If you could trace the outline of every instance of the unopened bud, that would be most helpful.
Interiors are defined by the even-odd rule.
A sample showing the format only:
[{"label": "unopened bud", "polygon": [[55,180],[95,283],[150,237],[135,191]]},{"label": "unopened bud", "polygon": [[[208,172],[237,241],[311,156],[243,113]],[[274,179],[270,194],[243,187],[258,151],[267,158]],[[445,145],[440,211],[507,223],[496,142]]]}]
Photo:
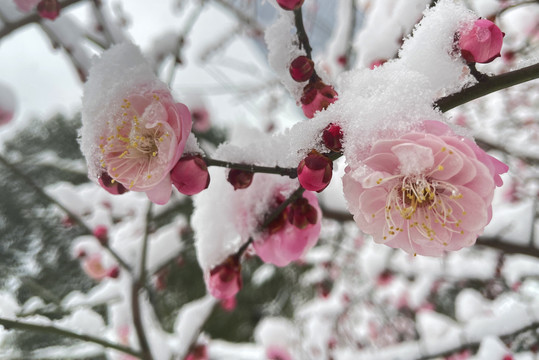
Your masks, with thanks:
[{"label": "unopened bud", "polygon": [[333,169],[333,163],[329,158],[313,150],[308,156],[301,161],[297,169],[298,175],[298,179],[302,187],[308,190],[319,192],[326,188],[331,181]]},{"label": "unopened bud", "polygon": [[302,105],[302,109],[306,117],[313,118],[315,113],[319,111],[325,110],[329,105],[333,103],[338,99],[338,95],[332,86],[326,84],[321,81],[316,81],[305,86],[304,90],[303,95],[300,100]]},{"label": "unopened bud", "polygon": [[302,5],[304,1],[305,0],[277,0],[278,5],[282,8],[286,10],[291,10],[291,11],[299,9]]},{"label": "unopened bud", "polygon": [[59,15],[61,7],[60,3],[56,0],[41,0],[37,6],[38,13],[41,18],[43,18],[51,20],[55,20]]},{"label": "unopened bud", "polygon": [[113,266],[115,267],[110,268],[107,272],[106,276],[114,279],[118,278],[120,271],[119,267],[117,266]]},{"label": "unopened bud", "polygon": [[329,149],[336,152],[340,152],[342,149],[342,144],[343,134],[340,126],[335,124],[329,124],[324,130],[322,136],[323,141],[325,146]]},{"label": "unopened bud", "polygon": [[300,56],[293,60],[289,68],[290,75],[295,81],[300,82],[304,82],[310,79],[314,71],[314,64],[312,60],[305,56]]},{"label": "unopened bud", "polygon": [[459,47],[463,58],[469,63],[488,63],[499,57],[503,42],[504,33],[491,21],[484,19],[480,19],[475,21],[472,27],[461,32],[459,39]]},{"label": "unopened bud", "polygon": [[193,195],[197,194],[208,187],[210,180],[209,173],[205,162],[199,155],[189,155],[181,158],[172,170],[170,174],[173,185],[183,194],[188,195]]},{"label": "unopened bud", "polygon": [[253,172],[245,171],[237,169],[231,169],[228,174],[227,181],[234,186],[234,190],[243,189],[249,187],[252,181],[254,174]]},{"label": "unopened bud", "polygon": [[302,197],[289,206],[288,211],[288,219],[291,224],[300,229],[306,228],[309,224],[313,225],[317,223],[318,217],[317,210],[309,204],[308,200]]},{"label": "unopened bud", "polygon": [[108,241],[108,231],[107,227],[103,225],[100,225],[93,229],[93,234],[103,246],[107,245]]},{"label": "unopened bud", "polygon": [[235,296],[237,292],[241,289],[242,285],[241,270],[241,266],[236,256],[229,256],[222,264],[217,266],[210,271],[208,283],[208,289],[213,296],[219,299],[226,299]]}]

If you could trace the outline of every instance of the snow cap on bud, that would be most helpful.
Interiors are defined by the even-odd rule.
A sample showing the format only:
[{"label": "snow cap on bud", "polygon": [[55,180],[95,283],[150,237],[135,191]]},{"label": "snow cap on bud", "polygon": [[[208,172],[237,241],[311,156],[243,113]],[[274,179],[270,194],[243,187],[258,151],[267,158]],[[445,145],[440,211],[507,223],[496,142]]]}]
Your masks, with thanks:
[{"label": "snow cap on bud", "polygon": [[300,163],[297,169],[298,175],[298,179],[302,187],[307,190],[320,192],[326,188],[331,181],[333,169],[333,164],[330,159],[314,150],[312,150]]},{"label": "snow cap on bud", "polygon": [[93,234],[98,240],[102,245],[106,245],[108,242],[108,230],[106,226],[102,225],[99,225],[93,229]]},{"label": "snow cap on bud", "polygon": [[223,263],[213,268],[210,272],[207,281],[207,287],[212,296],[219,299],[226,299],[235,296],[242,286],[241,267],[239,260],[236,256],[232,255],[226,259]]},{"label": "snow cap on bud", "polygon": [[111,194],[116,195],[120,195],[124,193],[130,191],[120,183],[114,180],[107,172],[104,172],[99,176],[98,181],[102,188],[104,189]]},{"label": "snow cap on bud", "polygon": [[194,195],[199,193],[208,187],[210,180],[209,173],[205,162],[199,155],[188,155],[181,158],[172,170],[170,174],[173,185],[183,194],[188,195]]},{"label": "snow cap on bud", "polygon": [[303,111],[306,117],[313,118],[315,113],[319,111],[325,110],[328,106],[336,101],[338,97],[337,93],[332,86],[326,84],[319,80],[315,82],[310,83],[305,87],[303,91],[303,95],[300,100],[301,102]]},{"label": "snow cap on bud", "polygon": [[290,74],[294,81],[300,82],[304,82],[310,79],[314,71],[314,64],[312,60],[305,56],[300,56],[293,60],[289,68]]},{"label": "snow cap on bud", "polygon": [[253,172],[245,171],[237,169],[231,169],[228,174],[227,181],[234,186],[234,190],[243,189],[249,187],[252,181],[254,174]]},{"label": "snow cap on bud", "polygon": [[291,11],[299,9],[303,4],[304,0],[277,0],[278,5],[282,8],[286,10],[291,10]]},{"label": "snow cap on bud", "polygon": [[459,49],[460,47],[462,57],[469,63],[488,63],[499,57],[503,42],[504,33],[491,21],[484,19],[480,19],[475,21],[472,27],[461,32],[459,39]]},{"label": "snow cap on bud", "polygon": [[58,1],[59,0],[41,0],[37,6],[38,13],[41,18],[45,18],[51,20],[55,20],[59,15],[61,6]]},{"label": "snow cap on bud", "polygon": [[324,130],[322,136],[323,142],[326,147],[331,150],[339,153],[342,149],[342,144],[343,134],[340,126],[332,123],[327,126]]}]

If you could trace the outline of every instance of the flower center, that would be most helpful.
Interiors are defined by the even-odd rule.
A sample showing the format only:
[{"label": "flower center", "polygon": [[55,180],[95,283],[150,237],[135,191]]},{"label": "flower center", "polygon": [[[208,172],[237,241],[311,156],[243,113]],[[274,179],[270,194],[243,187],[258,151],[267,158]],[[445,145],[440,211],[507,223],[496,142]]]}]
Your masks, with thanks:
[{"label": "flower center", "polygon": [[464,232],[459,228],[462,220],[457,218],[458,214],[467,215],[459,201],[463,196],[455,186],[445,181],[432,179],[429,175],[421,174],[417,175],[399,175],[379,180],[378,184],[391,180],[389,191],[386,201],[385,212],[385,224],[383,235],[384,241],[402,232],[407,231],[411,242],[412,241],[411,232],[417,232],[423,237],[431,241],[436,241],[443,245],[447,245],[447,236],[441,233],[446,231],[463,234]]}]

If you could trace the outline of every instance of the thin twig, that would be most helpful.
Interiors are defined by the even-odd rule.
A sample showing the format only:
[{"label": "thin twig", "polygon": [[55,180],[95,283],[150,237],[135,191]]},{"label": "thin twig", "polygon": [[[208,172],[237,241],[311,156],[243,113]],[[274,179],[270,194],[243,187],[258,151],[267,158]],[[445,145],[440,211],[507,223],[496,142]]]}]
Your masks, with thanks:
[{"label": "thin twig", "polygon": [[539,78],[539,63],[526,67],[499,75],[486,78],[481,82],[455,93],[439,99],[434,104],[434,106],[439,108],[441,112],[445,112],[453,108],[478,98],[503,89],[529,81],[535,79]]},{"label": "thin twig", "polygon": [[19,330],[25,330],[38,332],[59,335],[64,337],[76,339],[97,344],[107,348],[114,349],[127,354],[140,358],[142,358],[142,354],[128,347],[122,345],[109,342],[100,338],[84,334],[80,334],[64,329],[49,325],[34,324],[17,320],[11,320],[3,318],[0,318],[0,325],[1,325],[8,330],[14,329]]},{"label": "thin twig", "polygon": [[308,58],[312,60],[312,48],[309,41],[303,22],[302,13],[302,7],[294,11],[294,18],[297,31],[297,34],[300,45],[300,48],[304,49]]},{"label": "thin twig", "polygon": [[[58,207],[73,221],[80,227],[82,228],[84,234],[90,235],[94,232],[90,228],[78,215],[74,213],[48,194],[39,186],[25,174],[22,172],[1,155],[0,156],[0,162],[14,174],[22,180],[47,202]],[[131,267],[107,244],[102,245],[115,259],[121,266],[129,272],[131,272]]]},{"label": "thin twig", "polygon": [[133,280],[131,291],[131,306],[133,322],[142,354],[142,358],[145,360],[151,360],[153,359],[142,321],[142,315],[140,305],[140,290],[144,287],[146,272],[146,261],[148,249],[148,241],[149,237],[152,207],[153,203],[148,201],[148,206],[146,214],[146,224],[145,231],[142,243],[142,250],[138,272],[138,277]]},{"label": "thin twig", "polygon": [[258,173],[278,174],[279,175],[287,176],[293,179],[297,177],[297,168],[283,168],[278,166],[272,167],[261,166],[246,164],[235,163],[219,160],[204,157],[203,159],[208,166],[215,166],[228,168],[242,170],[247,172]]}]

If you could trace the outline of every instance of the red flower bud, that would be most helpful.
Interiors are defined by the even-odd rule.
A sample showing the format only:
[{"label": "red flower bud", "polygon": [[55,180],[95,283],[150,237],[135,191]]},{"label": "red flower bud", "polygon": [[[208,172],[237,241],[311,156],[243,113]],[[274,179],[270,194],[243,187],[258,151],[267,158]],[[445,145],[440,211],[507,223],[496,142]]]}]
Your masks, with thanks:
[{"label": "red flower bud", "polygon": [[340,126],[335,124],[329,124],[324,130],[322,136],[323,141],[325,146],[329,149],[336,152],[340,152],[342,149],[342,144],[343,134]]},{"label": "red flower bud", "polygon": [[336,101],[338,97],[338,95],[332,86],[326,84],[321,81],[316,81],[305,86],[303,94],[300,101],[301,101],[303,111],[306,117],[313,118],[315,113],[319,111],[325,110],[328,106]]},{"label": "red flower bud", "polygon": [[304,1],[305,0],[277,0],[278,5],[282,8],[286,10],[291,10],[291,11],[299,9],[302,5]]},{"label": "red flower bud", "polygon": [[54,20],[58,17],[60,12],[61,6],[58,1],[59,0],[43,0],[38,3],[37,8],[38,13],[41,18],[45,18],[50,20]]},{"label": "red flower bud", "polygon": [[100,225],[93,229],[93,234],[103,246],[107,245],[108,241],[108,231],[107,227],[103,225]]},{"label": "red flower bud", "polygon": [[111,194],[116,195],[120,195],[124,193],[130,191],[126,188],[120,183],[114,180],[107,172],[103,172],[98,179],[98,181],[102,188],[104,189]]},{"label": "red flower bud", "polygon": [[302,197],[288,207],[288,219],[291,224],[300,229],[304,229],[310,224],[315,225],[318,219],[318,215],[317,211],[314,207],[309,204],[308,200]]},{"label": "red flower bud", "polygon": [[234,190],[243,189],[249,187],[252,181],[254,174],[253,172],[245,171],[237,169],[231,169],[228,174],[227,181],[234,186]]},{"label": "red flower bud", "polygon": [[209,172],[208,172],[206,164],[200,156],[196,155],[188,155],[181,158],[172,170],[170,174],[172,183],[182,194],[189,195],[197,194],[208,187],[210,180]]},{"label": "red flower bud", "polygon": [[502,47],[504,34],[502,32],[493,22],[485,19],[480,19],[475,21],[472,27],[460,33],[459,42],[459,49],[460,47],[462,57],[469,63],[488,63],[500,56],[500,52]]},{"label": "red flower bud", "polygon": [[289,68],[290,75],[295,81],[300,82],[304,82],[310,79],[314,71],[314,64],[312,60],[305,56],[300,56],[293,60]]},{"label": "red flower bud", "polygon": [[208,285],[209,292],[215,297],[219,299],[226,299],[235,296],[237,292],[241,289],[242,285],[241,270],[241,266],[238,259],[234,256],[230,256],[225,262],[217,266],[210,271]]},{"label": "red flower bud", "polygon": [[115,267],[110,268],[107,272],[106,276],[114,279],[118,278],[120,270],[118,266],[113,266]]},{"label": "red flower bud", "polygon": [[320,192],[327,187],[330,182],[332,177],[333,165],[332,161],[327,157],[313,150],[306,158],[301,161],[297,169],[298,175],[298,179],[302,187],[308,190]]}]

